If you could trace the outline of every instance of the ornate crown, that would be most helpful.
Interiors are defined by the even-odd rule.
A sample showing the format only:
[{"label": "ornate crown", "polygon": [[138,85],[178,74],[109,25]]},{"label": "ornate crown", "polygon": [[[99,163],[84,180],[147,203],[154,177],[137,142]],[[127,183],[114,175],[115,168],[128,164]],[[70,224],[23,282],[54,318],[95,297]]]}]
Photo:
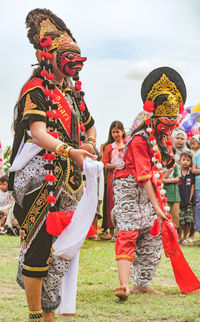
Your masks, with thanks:
[{"label": "ornate crown", "polygon": [[80,49],[79,47],[68,34],[65,30],[64,32],[59,30],[58,30],[54,24],[53,24],[49,18],[47,18],[40,23],[40,38],[44,37],[46,33],[54,33],[59,34],[58,36],[53,39],[52,40],[52,44],[48,47],[48,51],[50,51],[56,48],[59,49],[64,49],[74,51],[80,53]]},{"label": "ornate crown", "polygon": [[168,95],[167,99],[160,105],[157,106],[154,113],[154,116],[160,117],[164,116],[169,117],[174,117],[178,116],[179,112],[179,103],[183,101],[182,97],[174,82],[170,81],[170,79],[165,75],[167,74],[163,74],[159,80],[153,85],[151,90],[150,91],[147,96],[147,100],[154,101],[158,96],[163,95]]}]

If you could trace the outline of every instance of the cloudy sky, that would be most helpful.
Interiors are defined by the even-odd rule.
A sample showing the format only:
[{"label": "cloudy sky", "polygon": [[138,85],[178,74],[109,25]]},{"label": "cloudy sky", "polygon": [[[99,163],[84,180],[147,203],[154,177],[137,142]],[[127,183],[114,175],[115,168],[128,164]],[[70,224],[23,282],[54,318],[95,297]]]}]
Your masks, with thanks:
[{"label": "cloudy sky", "polygon": [[12,142],[12,136],[11,127],[13,115],[13,109],[21,88],[32,73],[31,64],[36,63],[33,47],[28,41],[24,22],[28,12],[35,8],[48,8],[63,19],[72,32],[82,50],[82,54],[88,58],[80,75],[87,104],[96,122],[99,145],[106,140],[110,123],[114,120],[121,120],[128,131],[133,119],[142,108],[140,93],[141,84],[144,78],[152,69],[166,65],[176,69],[184,78],[188,92],[186,106],[191,106],[200,101],[200,2],[196,0],[123,0],[78,0],[74,1],[60,0],[11,0],[1,3],[0,21],[1,27],[0,39],[1,45],[0,57],[1,61],[1,96],[0,139],[4,147]]}]

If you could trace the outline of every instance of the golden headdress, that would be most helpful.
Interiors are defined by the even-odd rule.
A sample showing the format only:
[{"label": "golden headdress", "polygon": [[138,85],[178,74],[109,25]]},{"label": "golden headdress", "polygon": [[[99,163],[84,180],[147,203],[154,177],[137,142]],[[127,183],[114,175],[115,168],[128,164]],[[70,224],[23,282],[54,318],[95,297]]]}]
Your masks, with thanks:
[{"label": "golden headdress", "polygon": [[28,36],[30,43],[32,43],[35,49],[40,50],[41,48],[40,43],[40,39],[45,36],[50,36],[52,40],[52,44],[48,47],[48,51],[52,51],[54,49],[62,49],[74,51],[80,53],[80,49],[77,44],[70,30],[66,27],[65,23],[48,9],[35,9],[30,11],[26,18],[26,25],[28,29]]},{"label": "golden headdress", "polygon": [[154,111],[153,116],[158,117],[162,117],[170,119],[171,118],[177,118],[179,114],[179,104],[182,103],[184,104],[186,99],[186,88],[183,80],[179,73],[173,69],[168,67],[161,67],[152,71],[145,79],[142,85],[141,93],[143,102],[148,101],[154,102],[154,106],[155,110]]}]

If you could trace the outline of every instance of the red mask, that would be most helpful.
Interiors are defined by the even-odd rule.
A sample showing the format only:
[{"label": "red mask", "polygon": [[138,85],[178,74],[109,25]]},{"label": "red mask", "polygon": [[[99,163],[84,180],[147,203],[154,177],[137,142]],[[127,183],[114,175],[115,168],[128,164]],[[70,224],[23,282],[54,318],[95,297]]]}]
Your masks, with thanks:
[{"label": "red mask", "polygon": [[86,61],[87,58],[85,57],[81,57],[79,53],[74,52],[70,51],[61,51],[61,50],[57,52],[57,65],[59,69],[64,75],[69,76],[73,76],[80,72],[83,66],[83,62]]},{"label": "red mask", "polygon": [[173,129],[176,126],[171,126],[161,123],[158,119],[156,126],[157,133],[164,134],[168,136],[171,136],[171,133]]}]

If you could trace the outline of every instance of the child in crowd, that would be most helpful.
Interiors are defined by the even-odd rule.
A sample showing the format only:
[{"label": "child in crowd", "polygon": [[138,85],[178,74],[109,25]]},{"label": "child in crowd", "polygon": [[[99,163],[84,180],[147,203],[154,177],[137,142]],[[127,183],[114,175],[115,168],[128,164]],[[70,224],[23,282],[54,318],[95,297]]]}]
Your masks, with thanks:
[{"label": "child in crowd", "polygon": [[3,175],[5,176],[0,177],[0,223],[1,231],[4,230],[4,227],[8,212],[8,210],[10,206],[9,201],[8,184],[8,176]]},{"label": "child in crowd", "polygon": [[[192,172],[195,176],[195,194],[196,206],[195,215],[196,231],[200,233],[200,152],[196,152],[193,159],[192,170]],[[197,241],[196,245],[200,245],[200,240],[198,241]]]},{"label": "child in crowd", "polygon": [[193,154],[198,154],[196,153],[200,152],[200,135],[194,135],[190,140],[190,144],[191,150],[195,153]]},{"label": "child in crowd", "polygon": [[187,139],[187,135],[185,131],[184,132],[184,128],[180,127],[173,131],[174,144],[173,148],[175,161],[178,162],[180,158],[181,153],[186,150],[190,150],[187,147],[186,143]]},{"label": "child in crowd", "polygon": [[113,193],[113,183],[112,185],[113,177],[113,173],[117,166],[120,160],[120,157],[125,145],[124,144],[125,132],[123,124],[119,121],[114,121],[111,125],[110,129],[114,142],[106,146],[106,147],[103,154],[102,162],[104,163],[105,167],[108,171],[107,182],[107,192],[106,190],[107,196],[107,202],[106,206],[107,210],[107,226],[110,230],[110,235],[107,236],[106,239],[110,239],[115,242],[114,231],[114,227],[111,218],[111,211],[114,206]]},{"label": "child in crowd", "polygon": [[[180,164],[181,169],[181,173],[178,185],[179,185],[179,192],[181,200],[180,205],[180,218],[179,239],[181,244],[183,245],[187,245],[189,244],[189,240],[187,240],[187,237],[190,232],[191,225],[194,223],[193,210],[192,201],[194,194],[194,182],[195,184],[194,176],[191,171],[190,169],[192,165],[192,160],[193,156],[191,151],[186,151],[181,153],[179,162]],[[183,240],[182,237],[182,233],[183,235]],[[192,238],[192,236],[189,237]]]},{"label": "child in crowd", "polygon": [[172,219],[177,229],[178,229],[179,225],[179,219],[180,203],[180,199],[178,187],[179,178],[180,174],[178,165],[175,163],[174,167],[170,169],[164,169],[163,172],[163,177],[162,181],[164,184],[164,188],[166,191],[166,196],[168,200],[168,204],[170,208],[170,214],[172,215]]},{"label": "child in crowd", "polygon": [[[199,153],[200,151],[200,135],[198,134],[196,135],[194,135],[190,140],[190,147],[194,154],[192,155],[195,155]],[[187,238],[188,242],[189,242],[193,243],[194,239],[195,232],[196,230],[195,223],[195,211],[196,213],[195,199],[193,202],[193,212],[194,222],[192,223],[191,224],[190,231],[190,235],[188,239]]]},{"label": "child in crowd", "polygon": [[6,175],[4,175],[0,177],[0,233],[2,234],[6,234],[7,232],[11,232],[10,233],[15,235],[14,231],[12,232],[12,227],[13,221],[16,226],[18,224],[15,218],[14,219],[13,211],[14,201],[11,195],[8,190],[8,176]]}]

